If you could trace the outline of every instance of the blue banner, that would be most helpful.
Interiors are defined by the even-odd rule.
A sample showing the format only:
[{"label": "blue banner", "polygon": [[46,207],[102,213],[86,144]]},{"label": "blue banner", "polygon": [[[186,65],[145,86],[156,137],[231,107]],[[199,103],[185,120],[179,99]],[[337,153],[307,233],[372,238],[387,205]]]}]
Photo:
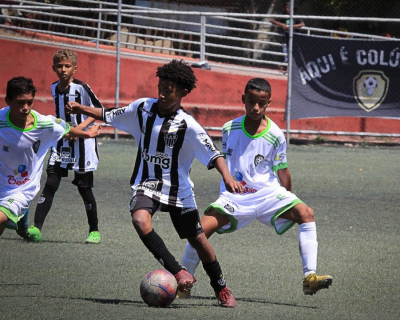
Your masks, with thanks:
[{"label": "blue banner", "polygon": [[360,117],[400,118],[400,41],[382,40],[340,39],[306,35],[295,33],[293,37],[293,51],[291,119],[344,116]]}]

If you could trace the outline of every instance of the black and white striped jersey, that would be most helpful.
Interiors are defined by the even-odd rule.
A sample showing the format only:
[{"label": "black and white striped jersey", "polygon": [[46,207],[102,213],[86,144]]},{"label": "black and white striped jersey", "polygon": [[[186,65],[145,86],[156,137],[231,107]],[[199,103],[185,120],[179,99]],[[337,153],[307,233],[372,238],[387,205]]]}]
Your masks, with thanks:
[{"label": "black and white striped jersey", "polygon": [[[96,171],[99,161],[96,137],[88,139],[79,138],[74,142],[70,142],[63,139],[59,140],[56,146],[52,148],[49,160],[49,164],[58,166],[79,172]],[[55,116],[64,120],[73,127],[77,126],[84,121],[87,117],[86,115],[68,114],[63,110],[68,101],[74,101],[86,106],[104,108],[98,99],[89,86],[89,85],[77,79],[73,79],[69,86],[64,92],[60,92],[57,86],[60,81],[54,82],[51,86],[51,90],[55,106]],[[92,124],[83,130],[87,130]]]},{"label": "black and white striped jersey", "polygon": [[212,140],[203,128],[191,115],[181,108],[174,113],[166,116],[159,116],[157,104],[158,99],[144,98],[133,102],[128,106],[116,109],[103,109],[103,120],[115,127],[131,134],[135,138],[138,145],[138,151],[134,168],[130,183],[134,192],[141,193],[165,204],[177,207],[194,208],[196,204],[193,189],[193,183],[190,178],[190,170],[195,157],[203,164],[210,169],[214,167],[214,160],[223,155],[215,146]]}]

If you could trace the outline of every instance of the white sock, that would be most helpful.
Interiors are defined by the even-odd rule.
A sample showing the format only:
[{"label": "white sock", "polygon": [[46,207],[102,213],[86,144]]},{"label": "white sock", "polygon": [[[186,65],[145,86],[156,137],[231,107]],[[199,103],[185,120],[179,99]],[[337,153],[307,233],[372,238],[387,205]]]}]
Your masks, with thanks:
[{"label": "white sock", "polygon": [[300,255],[302,260],[303,270],[304,276],[316,272],[317,268],[317,262],[318,246],[317,237],[316,226],[315,222],[304,223],[299,225],[299,234],[298,238],[299,242],[299,247]]},{"label": "white sock", "polygon": [[194,275],[196,269],[199,264],[200,260],[198,256],[197,252],[188,242],[186,245],[185,252],[182,258],[182,265],[190,274]]}]

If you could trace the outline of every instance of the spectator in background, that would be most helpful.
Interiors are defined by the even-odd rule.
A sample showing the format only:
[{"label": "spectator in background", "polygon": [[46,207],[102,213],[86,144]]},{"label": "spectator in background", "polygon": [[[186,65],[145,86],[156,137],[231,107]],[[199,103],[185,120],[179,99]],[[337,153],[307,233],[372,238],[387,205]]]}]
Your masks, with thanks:
[{"label": "spectator in background", "polygon": [[[288,63],[288,52],[289,42],[290,22],[290,18],[288,17],[289,18],[272,19],[269,21],[273,24],[283,29],[284,33],[285,41],[282,45],[283,53],[285,53],[286,54],[284,58],[284,63]],[[304,20],[300,19],[293,19],[293,27],[294,31],[295,31],[305,26]],[[289,15],[290,13],[290,1],[285,2],[285,8],[283,14]],[[285,70],[285,66],[280,66],[280,68],[283,72]]]}]

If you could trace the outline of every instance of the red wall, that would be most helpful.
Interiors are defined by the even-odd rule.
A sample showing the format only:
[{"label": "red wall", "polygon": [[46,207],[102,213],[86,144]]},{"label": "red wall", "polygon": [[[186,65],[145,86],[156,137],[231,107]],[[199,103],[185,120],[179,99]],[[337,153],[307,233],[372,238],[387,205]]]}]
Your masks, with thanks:
[{"label": "red wall", "polygon": [[[183,106],[191,111],[201,124],[208,127],[213,126],[220,127],[228,120],[243,114],[244,110],[241,101],[241,97],[245,85],[250,78],[264,76],[257,73],[253,75],[233,74],[218,67],[211,70],[194,69],[198,81],[197,86],[182,102]],[[44,114],[53,114],[53,106],[50,91],[50,85],[58,79],[52,69],[52,58],[55,52],[61,47],[57,44],[53,46],[36,44],[18,41],[0,39],[0,62],[0,73],[1,77],[0,86],[0,107],[5,106],[4,98],[7,80],[20,75],[32,78],[38,90],[35,103],[35,109]],[[115,54],[101,54],[88,51],[76,50],[78,54],[78,70],[75,77],[88,83],[101,101],[107,107],[114,107],[115,96],[116,60]],[[166,62],[153,60],[140,60],[135,58],[121,57],[120,86],[120,105],[125,105],[140,97],[156,97],[158,80],[155,76],[156,68]],[[400,120],[392,120],[372,118],[344,118],[303,119],[291,121],[291,129],[337,131],[391,133],[400,133]],[[283,129],[287,128],[284,116],[287,84],[285,76],[264,75],[272,85],[272,103],[266,114],[272,119]],[[70,40],[81,45],[94,46],[94,44]],[[116,50],[112,47],[107,47],[108,50]]]}]

